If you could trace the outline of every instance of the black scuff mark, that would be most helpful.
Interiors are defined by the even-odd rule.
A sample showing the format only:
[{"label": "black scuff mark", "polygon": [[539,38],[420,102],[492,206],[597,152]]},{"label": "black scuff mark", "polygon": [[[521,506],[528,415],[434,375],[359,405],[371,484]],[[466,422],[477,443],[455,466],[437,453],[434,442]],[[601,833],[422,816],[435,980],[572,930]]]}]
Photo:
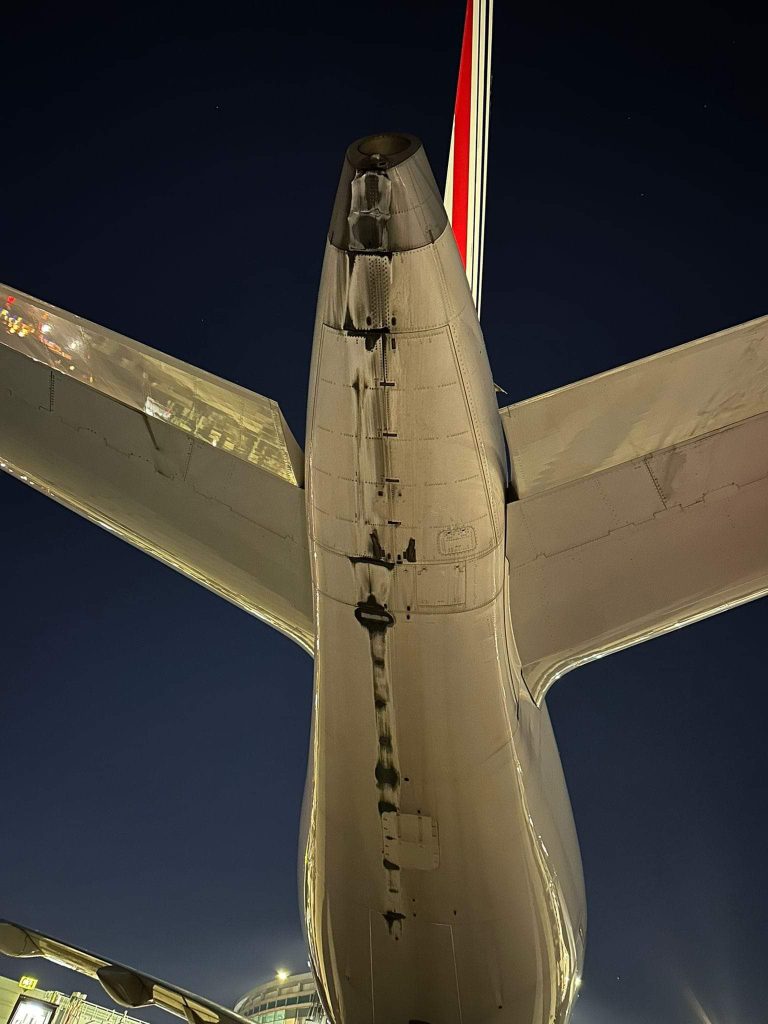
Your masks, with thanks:
[{"label": "black scuff mark", "polygon": [[389,334],[387,327],[355,328],[348,311],[347,313],[343,330],[346,337],[361,339],[365,342],[366,351],[371,352],[375,350],[379,342]]},{"label": "black scuff mark", "polygon": [[377,558],[370,556],[349,556],[349,560],[353,565],[358,564],[368,564],[381,567],[390,571],[395,567],[395,563],[384,558]]},{"label": "black scuff mark", "polygon": [[370,533],[371,555],[355,556],[349,556],[350,561],[353,565],[360,564],[367,564],[381,567],[391,571],[396,565],[385,551],[380,541],[377,530],[375,529]]},{"label": "black scuff mark", "polygon": [[152,444],[155,451],[160,451],[160,447],[155,436],[149,416],[145,413],[142,413],[142,417],[148,432]]},{"label": "black scuff mark", "polygon": [[379,539],[377,531],[374,529],[370,535],[371,546],[374,558],[382,560],[385,553]]},{"label": "black scuff mark", "polygon": [[[377,568],[393,569],[392,555],[384,550],[376,528],[369,533],[371,555],[352,557],[353,564],[361,562],[370,567],[367,572],[367,598],[358,601],[354,611],[356,619],[368,633],[370,649],[373,697],[378,744],[377,755],[373,772],[377,795],[377,809],[383,825],[388,816],[397,816],[399,812],[401,777],[398,765],[394,731],[392,698],[387,640],[388,632],[397,622],[387,605],[390,577],[388,572],[377,572]],[[400,911],[402,881],[400,867],[392,858],[393,850],[382,850],[382,866],[386,876],[386,899],[390,907],[388,923],[392,937],[396,942],[402,936],[402,922],[406,915]],[[392,824],[386,831],[397,831]]]},{"label": "black scuff mark", "polygon": [[[372,593],[366,600],[358,602],[354,613],[357,620],[363,626],[372,634],[383,633],[395,623],[395,616],[377,601]],[[376,652],[372,651],[372,657],[376,657]]]},{"label": "black scuff mark", "polygon": [[396,927],[401,925],[401,923],[405,918],[405,914],[397,911],[389,910],[382,915],[387,923],[391,935]]},{"label": "black scuff mark", "polygon": [[[400,779],[399,773],[395,767],[389,764],[384,763],[384,759],[380,759],[376,766],[375,775],[378,787],[383,787],[387,786],[394,789],[399,785]],[[391,745],[386,752],[391,755]]]}]

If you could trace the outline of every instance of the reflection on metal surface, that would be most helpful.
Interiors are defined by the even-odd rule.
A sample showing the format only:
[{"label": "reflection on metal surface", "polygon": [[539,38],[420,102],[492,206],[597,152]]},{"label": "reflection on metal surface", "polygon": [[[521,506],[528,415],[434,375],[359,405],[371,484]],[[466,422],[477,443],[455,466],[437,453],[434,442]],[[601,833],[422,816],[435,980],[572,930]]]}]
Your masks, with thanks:
[{"label": "reflection on metal surface", "polygon": [[501,409],[501,415],[509,449],[516,493],[521,497],[530,496],[743,421],[768,410],[768,317],[762,317]]},{"label": "reflection on metal surface", "polygon": [[5,297],[0,314],[0,343],[86,384],[152,418],[165,420],[212,446],[220,448],[294,484],[302,484],[303,474],[301,453],[284,420],[277,403],[83,319],[1,284],[0,291]]},{"label": "reflection on metal surface", "polygon": [[218,595],[291,638],[309,654],[313,655],[314,635],[297,620],[281,616],[261,602],[257,603],[249,593],[227,586],[224,577],[203,570],[196,564],[168,547],[160,545],[153,540],[100,511],[80,497],[37,476],[28,470],[17,466],[0,451],[0,470],[13,476],[123,540],[131,544]]},{"label": "reflection on metal surface", "polygon": [[526,683],[538,703],[556,680],[576,667],[764,595],[768,590],[768,537],[765,526],[768,503],[768,412],[573,482],[522,498],[508,505],[507,550],[510,567],[510,610]]},{"label": "reflection on metal surface", "polygon": [[387,246],[387,225],[390,215],[392,184],[386,174],[372,171],[358,173],[351,183],[351,202],[349,217],[350,250],[385,250]]}]

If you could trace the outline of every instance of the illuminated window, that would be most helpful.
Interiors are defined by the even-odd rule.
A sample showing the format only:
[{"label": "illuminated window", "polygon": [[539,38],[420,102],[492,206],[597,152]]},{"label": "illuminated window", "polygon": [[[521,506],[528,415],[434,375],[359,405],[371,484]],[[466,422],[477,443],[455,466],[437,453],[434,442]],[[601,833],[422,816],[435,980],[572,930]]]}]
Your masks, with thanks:
[{"label": "illuminated window", "polygon": [[49,1024],[57,1008],[55,1004],[23,994],[17,1001],[10,1018],[8,1024]]}]

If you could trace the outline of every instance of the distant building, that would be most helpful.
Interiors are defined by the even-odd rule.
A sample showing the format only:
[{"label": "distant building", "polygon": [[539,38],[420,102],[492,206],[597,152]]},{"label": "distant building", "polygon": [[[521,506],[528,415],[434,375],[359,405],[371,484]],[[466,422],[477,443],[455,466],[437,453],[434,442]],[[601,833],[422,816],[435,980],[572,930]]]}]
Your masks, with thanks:
[{"label": "distant building", "polygon": [[[76,991],[68,995],[60,992],[37,989],[37,978],[28,975],[15,980],[0,976],[0,1024],[148,1024],[128,1015],[126,1011],[110,1009],[88,1001],[85,994]],[[280,972],[275,978],[252,989],[237,1002],[234,1009],[257,1024],[327,1024],[311,973],[284,975]]]},{"label": "distant building", "polygon": [[314,979],[311,973],[284,976],[280,974],[271,980],[252,989],[235,1004],[235,1011],[251,1019],[257,1024],[309,1024],[325,1022],[325,1018],[318,998]]},{"label": "distant building", "polygon": [[56,991],[41,990],[37,988],[37,978],[26,974],[17,980],[0,977],[0,1024],[146,1024],[146,1022],[131,1017],[125,1012],[107,1008],[88,1002],[86,994],[74,992],[69,995]]}]

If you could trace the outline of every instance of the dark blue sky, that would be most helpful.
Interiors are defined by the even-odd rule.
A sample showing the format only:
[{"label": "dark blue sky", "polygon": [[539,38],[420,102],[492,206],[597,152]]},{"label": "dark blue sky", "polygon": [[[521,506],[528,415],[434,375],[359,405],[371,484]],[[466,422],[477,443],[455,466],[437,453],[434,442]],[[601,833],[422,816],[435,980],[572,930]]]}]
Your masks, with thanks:
[{"label": "dark blue sky", "polygon": [[[440,181],[445,170],[463,1],[231,6],[126,8],[28,2],[2,18],[2,197],[0,279],[279,400],[298,438],[302,438],[314,307],[324,237],[344,148],[358,135],[393,127],[421,135]],[[303,968],[295,876],[299,807],[306,761],[312,668],[308,657],[268,628],[5,476],[0,481],[3,592],[1,742],[0,914],[72,940],[229,1003],[280,965]],[[768,235],[765,23],[738,4],[629,5],[622,12],[545,3],[524,7],[497,1],[483,326],[496,379],[513,401],[768,312],[765,248]],[[768,928],[764,645],[768,605],[759,602],[576,671],[556,686],[550,700],[582,844],[591,916],[585,982],[574,1024],[709,1024],[687,999],[692,991],[714,1024],[755,1024],[766,1019]],[[41,984],[82,989],[83,982],[39,964]]]}]

